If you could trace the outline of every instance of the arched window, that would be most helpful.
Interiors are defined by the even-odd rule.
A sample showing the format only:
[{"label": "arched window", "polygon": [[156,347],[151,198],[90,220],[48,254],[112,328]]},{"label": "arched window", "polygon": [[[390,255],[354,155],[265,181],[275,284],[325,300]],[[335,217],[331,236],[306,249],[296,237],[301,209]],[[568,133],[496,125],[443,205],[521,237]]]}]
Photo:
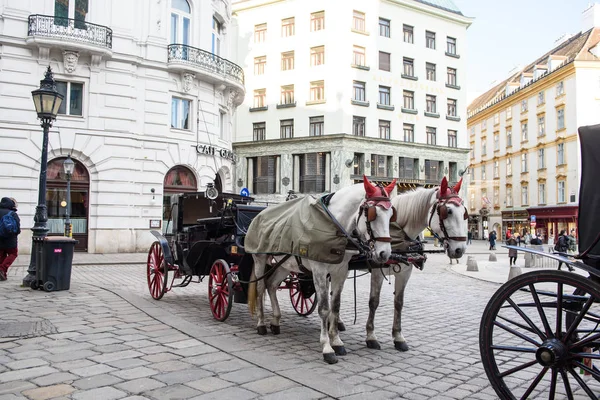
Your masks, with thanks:
[{"label": "arched window", "polygon": [[171,21],[171,44],[177,44],[190,45],[190,33],[191,9],[187,0],[172,0]]},{"label": "arched window", "polygon": [[171,196],[174,194],[196,192],[197,190],[197,183],[196,178],[192,171],[186,167],[182,166],[175,166],[168,171],[164,179],[163,202],[163,229],[165,233],[171,233],[172,227],[172,221],[169,222],[171,214]]}]

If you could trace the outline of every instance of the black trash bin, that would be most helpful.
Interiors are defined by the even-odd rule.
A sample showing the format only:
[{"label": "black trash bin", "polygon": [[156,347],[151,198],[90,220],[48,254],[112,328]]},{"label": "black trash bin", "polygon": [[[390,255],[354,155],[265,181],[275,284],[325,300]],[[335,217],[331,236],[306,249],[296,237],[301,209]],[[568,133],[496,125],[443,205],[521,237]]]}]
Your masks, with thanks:
[{"label": "black trash bin", "polygon": [[69,290],[70,284],[74,246],[78,241],[67,237],[53,236],[44,238],[41,254],[41,258],[36,266],[36,279],[32,284],[31,288],[36,289],[40,288],[46,291]]}]

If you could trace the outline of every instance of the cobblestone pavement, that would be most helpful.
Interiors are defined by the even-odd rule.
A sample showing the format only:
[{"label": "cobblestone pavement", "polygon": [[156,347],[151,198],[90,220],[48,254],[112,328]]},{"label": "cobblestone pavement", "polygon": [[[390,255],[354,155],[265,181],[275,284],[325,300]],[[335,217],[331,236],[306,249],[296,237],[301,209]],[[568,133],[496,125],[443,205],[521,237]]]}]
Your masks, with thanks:
[{"label": "cobblestone pavement", "polygon": [[26,269],[21,266],[10,270],[9,280],[0,285],[0,400],[27,399],[220,399],[381,399],[389,398],[422,399],[496,399],[480,363],[478,344],[479,324],[483,308],[499,285],[463,276],[450,270],[445,256],[433,255],[423,272],[415,270],[408,285],[402,327],[410,348],[408,352],[395,351],[391,337],[393,285],[384,284],[376,326],[382,350],[366,349],[364,325],[368,311],[369,276],[357,278],[357,322],[354,326],[353,281],[347,280],[341,312],[348,329],[341,334],[349,353],[338,364],[328,365],[321,360],[318,314],[300,318],[292,308],[286,291],[279,292],[282,308],[281,335],[259,336],[245,304],[234,304],[228,321],[218,322],[213,319],[208,305],[206,281],[170,291],[159,302],[151,299],[145,283],[145,265],[74,266],[70,291],[47,293],[18,287]]}]

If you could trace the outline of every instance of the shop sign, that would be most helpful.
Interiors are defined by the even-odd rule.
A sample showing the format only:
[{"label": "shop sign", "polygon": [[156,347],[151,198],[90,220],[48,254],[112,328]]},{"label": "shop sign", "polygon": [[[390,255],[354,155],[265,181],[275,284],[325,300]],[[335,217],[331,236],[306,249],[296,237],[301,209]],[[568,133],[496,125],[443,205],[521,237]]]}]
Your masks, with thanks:
[{"label": "shop sign", "polygon": [[230,150],[209,145],[201,144],[196,146],[196,150],[198,154],[202,154],[215,156],[216,155],[220,157],[231,161],[236,163],[236,155]]}]

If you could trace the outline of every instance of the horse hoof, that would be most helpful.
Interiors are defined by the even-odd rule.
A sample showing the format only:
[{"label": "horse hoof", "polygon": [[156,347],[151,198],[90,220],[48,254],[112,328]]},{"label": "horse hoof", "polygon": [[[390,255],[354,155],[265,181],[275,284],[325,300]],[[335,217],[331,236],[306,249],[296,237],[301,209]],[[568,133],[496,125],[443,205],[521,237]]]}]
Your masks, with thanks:
[{"label": "horse hoof", "polygon": [[344,346],[332,346],[336,355],[339,356],[343,356],[347,355],[347,352]]},{"label": "horse hoof", "polygon": [[346,331],[346,328],[343,322],[338,322],[338,331],[341,332]]},{"label": "horse hoof", "polygon": [[329,364],[334,364],[338,362],[338,361],[337,357],[335,353],[327,353],[323,354],[323,356],[324,360]]},{"label": "horse hoof", "polygon": [[274,325],[270,325],[270,329],[273,334],[275,335],[279,335],[280,333],[280,326]]},{"label": "horse hoof", "polygon": [[372,349],[381,350],[381,347],[377,340],[367,340],[366,343],[368,348]]},{"label": "horse hoof", "polygon": [[267,333],[267,331],[266,326],[258,326],[257,329],[258,334],[261,335],[266,335]]},{"label": "horse hoof", "polygon": [[400,351],[408,351],[409,349],[409,347],[406,342],[394,342],[395,348]]}]

